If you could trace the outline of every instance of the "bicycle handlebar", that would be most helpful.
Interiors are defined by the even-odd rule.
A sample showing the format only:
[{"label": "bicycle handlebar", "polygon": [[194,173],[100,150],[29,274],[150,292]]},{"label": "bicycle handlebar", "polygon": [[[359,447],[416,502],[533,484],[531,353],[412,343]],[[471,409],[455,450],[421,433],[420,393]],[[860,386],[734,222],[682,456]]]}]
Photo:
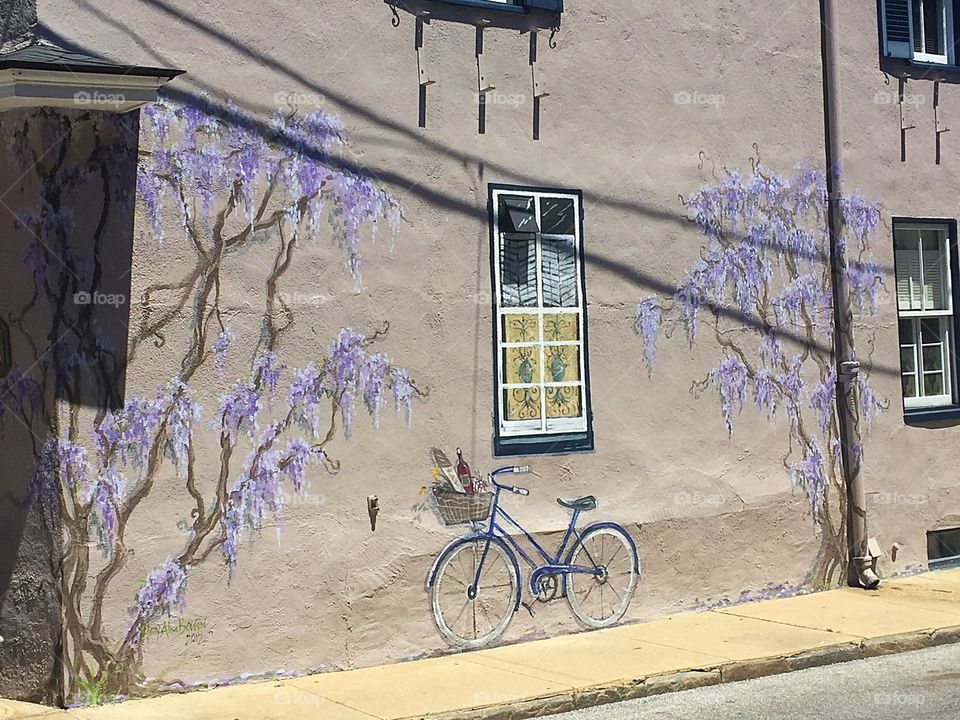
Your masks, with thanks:
[{"label": "bicycle handlebar", "polygon": [[497,482],[496,477],[501,474],[509,473],[520,474],[530,472],[530,466],[506,466],[497,469],[490,473],[490,478],[494,485],[500,489],[505,490],[520,495],[525,496],[529,495],[529,490],[525,488],[509,485]]}]

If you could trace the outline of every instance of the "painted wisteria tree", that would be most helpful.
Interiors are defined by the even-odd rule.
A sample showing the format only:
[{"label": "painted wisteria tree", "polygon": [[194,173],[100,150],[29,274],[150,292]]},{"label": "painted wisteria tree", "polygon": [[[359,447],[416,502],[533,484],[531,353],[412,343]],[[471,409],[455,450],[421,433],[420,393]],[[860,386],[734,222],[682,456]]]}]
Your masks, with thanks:
[{"label": "painted wisteria tree", "polygon": [[[727,169],[715,184],[703,186],[683,203],[706,241],[699,257],[686,272],[671,299],[652,295],[639,302],[634,326],[644,345],[644,358],[651,373],[655,364],[657,338],[681,325],[691,346],[709,333],[707,342],[718,347],[722,356],[707,376],[692,383],[691,391],[697,396],[710,389],[716,390],[725,427],[732,435],[737,414],[749,403],[772,423],[780,414],[786,421],[785,451],[781,461],[793,487],[805,492],[820,541],[820,549],[806,582],[816,587],[830,587],[846,574],[846,497],[840,465],[841,449],[835,399],[837,380],[833,355],[833,316],[825,173],[802,164],[791,177],[782,177],[755,162],[749,174]],[[879,207],[855,193],[840,200],[845,235],[841,242],[846,275],[860,324],[875,313],[883,278],[881,269],[868,255],[879,221]],[[885,405],[872,391],[863,372],[857,385],[858,412],[866,428]]]},{"label": "painted wisteria tree", "polygon": [[[19,225],[34,238],[27,257],[37,287],[30,303],[10,319],[32,348],[32,357],[9,374],[4,385],[5,404],[39,439],[33,489],[51,525],[64,535],[59,584],[64,610],[63,671],[67,701],[86,702],[154,689],[142,673],[144,631],[152,622],[184,611],[191,574],[206,562],[225,563],[232,578],[243,538],[256,536],[266,522],[282,524],[284,490],[307,493],[309,465],[339,471],[330,446],[340,427],[348,436],[358,408],[377,420],[388,401],[409,421],[416,388],[404,371],[370,346],[387,331],[387,323],[367,334],[343,327],[316,359],[298,368],[285,367],[281,337],[294,321],[294,309],[284,301],[281,285],[301,246],[330,234],[346,257],[346,271],[359,283],[362,239],[384,221],[396,230],[400,206],[368,177],[342,170],[331,158],[345,143],[338,119],[318,111],[304,116],[277,113],[265,129],[245,120],[233,107],[219,108],[205,101],[191,106],[162,101],[143,110],[139,136],[135,118],[44,111],[3,123],[3,132],[25,171],[36,172],[44,197],[39,206],[19,212]],[[140,145],[136,190],[147,228],[180,275],[148,287],[134,310],[126,352],[107,347],[89,306],[69,302],[76,292],[98,292],[109,214],[131,210],[133,179],[108,170]],[[192,506],[187,537],[176,554],[155,559],[155,568],[130,593],[130,616],[120,636],[107,630],[103,604],[134,551],[125,531],[155,487],[164,467]],[[258,294],[264,302],[260,335],[246,360],[221,308],[221,292],[245,248],[268,257]],[[148,344],[168,358],[172,379],[151,395],[117,399],[117,384]],[[74,220],[58,200],[65,193],[88,193],[103,200],[89,258],[80,257],[70,242]],[[190,380],[207,365],[222,382],[216,406],[200,407]],[[205,438],[219,448],[217,471],[200,473],[198,448]],[[31,315],[54,319],[44,346],[30,327]],[[93,138],[88,152],[77,158],[75,137]],[[245,367],[238,377],[228,377],[227,367]],[[157,294],[175,299],[155,304]]]}]

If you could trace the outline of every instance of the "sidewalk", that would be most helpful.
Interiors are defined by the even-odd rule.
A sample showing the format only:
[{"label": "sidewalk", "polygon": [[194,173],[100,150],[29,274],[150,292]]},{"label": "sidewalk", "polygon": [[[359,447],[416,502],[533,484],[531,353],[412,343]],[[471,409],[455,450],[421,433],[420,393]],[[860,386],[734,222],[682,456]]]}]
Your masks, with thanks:
[{"label": "sidewalk", "polygon": [[843,589],[674,616],[666,619],[420,661],[237,686],[68,711],[0,700],[0,718],[52,718],[92,720],[402,720],[427,717],[449,720],[516,720],[624,699],[780,673],[793,670],[960,641],[960,568],[889,580],[876,591]]}]

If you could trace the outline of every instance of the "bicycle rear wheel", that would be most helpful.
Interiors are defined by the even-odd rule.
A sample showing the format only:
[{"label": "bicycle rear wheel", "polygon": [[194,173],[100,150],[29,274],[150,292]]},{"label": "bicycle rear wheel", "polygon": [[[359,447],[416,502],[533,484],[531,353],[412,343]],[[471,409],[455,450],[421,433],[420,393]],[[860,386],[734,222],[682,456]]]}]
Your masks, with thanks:
[{"label": "bicycle rear wheel", "polygon": [[566,576],[566,597],[572,613],[582,626],[589,628],[600,628],[612,626],[623,617],[632,598],[639,579],[639,561],[634,543],[623,529],[615,524],[588,527],[572,550],[568,564],[600,570],[600,574],[571,573]]},{"label": "bicycle rear wheel", "polygon": [[[515,612],[519,581],[514,560],[500,541],[481,538],[469,538],[457,543],[440,562],[431,591],[431,604],[433,616],[439,632],[450,644],[463,648],[476,648],[493,641],[505,631]],[[480,573],[475,588],[473,584],[481,563]]]}]

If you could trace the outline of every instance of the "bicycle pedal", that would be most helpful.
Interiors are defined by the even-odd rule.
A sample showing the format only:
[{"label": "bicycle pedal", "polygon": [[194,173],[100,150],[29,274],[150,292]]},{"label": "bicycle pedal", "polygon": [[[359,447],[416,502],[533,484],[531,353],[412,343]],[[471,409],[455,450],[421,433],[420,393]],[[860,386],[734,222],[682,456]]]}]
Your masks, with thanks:
[{"label": "bicycle pedal", "polygon": [[531,617],[535,617],[535,611],[533,607],[528,603],[525,601],[521,601],[521,605],[527,610]]}]

